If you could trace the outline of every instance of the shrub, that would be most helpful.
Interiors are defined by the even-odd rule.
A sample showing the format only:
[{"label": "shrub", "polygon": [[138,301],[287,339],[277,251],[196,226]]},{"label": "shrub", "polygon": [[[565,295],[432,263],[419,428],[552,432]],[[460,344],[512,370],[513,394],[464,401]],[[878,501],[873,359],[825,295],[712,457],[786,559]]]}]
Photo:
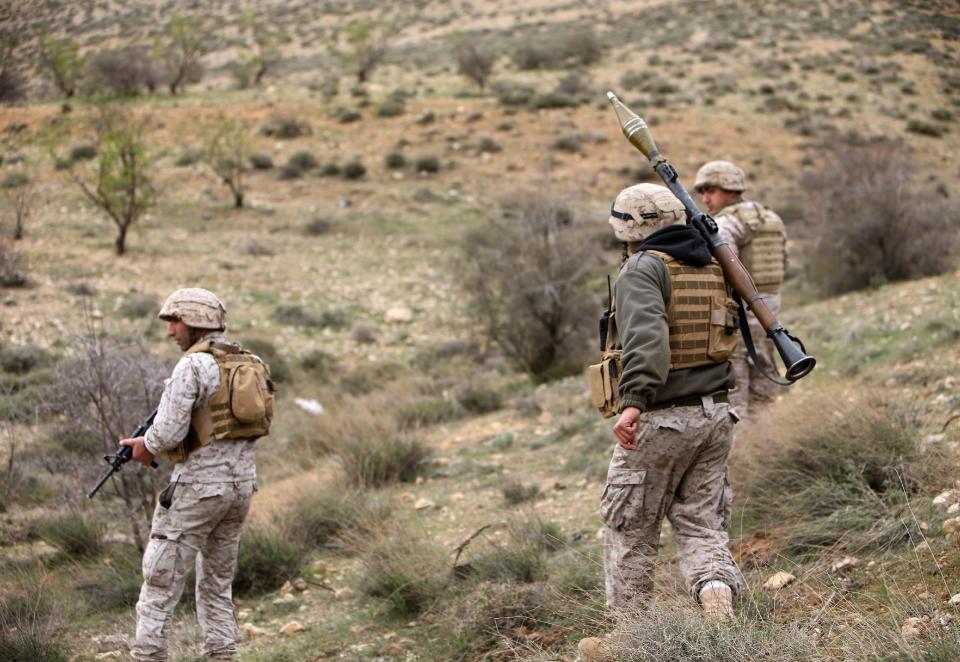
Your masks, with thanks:
[{"label": "shrub", "polygon": [[96,145],[88,144],[74,146],[69,153],[69,159],[73,162],[91,160],[97,156],[97,150]]},{"label": "shrub", "polygon": [[307,354],[301,361],[301,367],[315,376],[320,377],[325,377],[329,375],[336,364],[336,357],[332,354],[321,349],[316,349]]},{"label": "shrub", "polygon": [[843,139],[836,138],[822,148],[822,168],[804,178],[804,189],[810,193],[804,199],[805,216],[813,230],[814,248],[809,264],[812,279],[825,294],[837,294],[866,287],[880,282],[902,280],[940,274],[954,267],[955,234],[952,229],[960,222],[956,208],[937,196],[919,191],[911,180],[913,173],[909,148],[899,140],[861,138],[849,136]]},{"label": "shrub", "polygon": [[341,328],[346,325],[346,316],[342,312],[329,310],[318,313],[309,312],[301,305],[280,304],[274,309],[273,318],[278,322],[284,325],[324,328]]},{"label": "shrub", "polygon": [[299,495],[285,515],[285,528],[292,539],[299,541],[308,549],[322,547],[332,543],[339,534],[356,535],[378,529],[390,514],[390,507],[377,495],[355,490],[346,490],[336,485],[310,489]]},{"label": "shrub", "polygon": [[378,436],[353,437],[337,445],[334,451],[336,461],[343,470],[348,484],[361,489],[378,487],[399,482],[412,482],[424,472],[433,451],[415,436],[385,427]]},{"label": "shrub", "polygon": [[665,662],[679,662],[692,659],[731,662],[746,660],[768,660],[772,662],[798,662],[823,658],[815,644],[815,640],[799,627],[748,619],[738,620],[720,629],[707,621],[689,605],[677,606],[654,603],[641,610],[632,610],[622,623],[611,643],[611,652],[616,659],[632,662],[655,659]]},{"label": "shrub", "polygon": [[130,545],[120,545],[96,566],[92,576],[84,578],[76,584],[76,588],[84,597],[90,608],[99,611],[133,607],[137,603],[142,583],[141,558],[136,548]]},{"label": "shrub", "polygon": [[391,152],[386,155],[384,159],[384,165],[389,169],[402,169],[406,164],[406,158],[402,153],[396,152]]},{"label": "shrub", "polygon": [[27,285],[28,281],[25,268],[25,260],[21,254],[13,249],[12,246],[6,239],[0,238],[0,287],[22,287]]},{"label": "shrub", "polygon": [[280,168],[279,179],[284,180],[289,180],[298,179],[303,176],[304,172],[298,165],[287,163]]},{"label": "shrub", "polygon": [[458,403],[468,412],[472,414],[484,414],[501,409],[503,406],[503,399],[499,392],[491,389],[479,387],[481,388],[468,388],[461,392],[457,397]]},{"label": "shrub", "polygon": [[329,177],[339,176],[341,173],[341,169],[339,165],[335,163],[329,163],[324,165],[320,172],[320,176]]},{"label": "shrub", "polygon": [[7,373],[22,375],[51,362],[51,356],[45,349],[32,345],[0,348],[0,369]]},{"label": "shrub", "polygon": [[337,114],[338,122],[345,124],[353,123],[362,119],[362,114],[358,110],[350,109],[345,109]]},{"label": "shrub", "polygon": [[303,227],[303,234],[310,236],[320,236],[329,233],[334,226],[334,222],[325,217],[317,217],[307,223]]},{"label": "shrub", "polygon": [[49,594],[49,587],[31,578],[23,578],[20,586],[13,588],[5,581],[7,590],[0,604],[0,659],[13,661],[66,662],[70,658],[59,636],[58,605],[54,597]]},{"label": "shrub", "polygon": [[502,105],[510,107],[523,106],[527,105],[535,93],[534,88],[526,84],[519,82],[507,80],[497,80],[493,85],[493,90],[498,100]]},{"label": "shrub", "polygon": [[274,163],[270,156],[262,153],[255,153],[250,156],[250,162],[253,167],[258,170],[268,170],[274,168]]},{"label": "shrub", "polygon": [[572,96],[556,92],[548,92],[535,95],[529,102],[529,107],[534,110],[576,107],[580,103],[578,99]]},{"label": "shrub", "polygon": [[345,164],[341,171],[343,177],[348,180],[357,180],[363,178],[366,173],[366,167],[359,161],[354,160]]},{"label": "shrub", "polygon": [[934,137],[942,137],[947,131],[946,127],[921,120],[912,119],[907,122],[907,131],[917,134]]},{"label": "shrub", "polygon": [[455,402],[442,398],[427,398],[401,405],[397,410],[397,417],[400,428],[411,429],[428,426],[457,418],[461,413]]},{"label": "shrub", "polygon": [[454,46],[454,53],[458,73],[477,84],[480,90],[484,89],[487,81],[492,73],[496,57],[493,51],[481,47],[479,38],[471,37],[465,37],[457,41]]},{"label": "shrub", "polygon": [[266,124],[262,126],[260,130],[261,134],[270,137],[275,137],[281,139],[291,139],[306,135],[310,135],[312,131],[310,127],[307,123],[292,117],[286,116],[278,116],[273,118]]},{"label": "shrub", "polygon": [[379,105],[376,110],[377,117],[383,117],[387,118],[400,116],[404,113],[406,109],[404,97],[396,94],[392,94]]},{"label": "shrub", "polygon": [[242,247],[243,252],[248,255],[260,257],[267,256],[272,256],[276,254],[275,250],[268,245],[255,239],[250,239]]},{"label": "shrub", "polygon": [[466,234],[462,246],[462,286],[470,303],[484,326],[489,339],[497,344],[524,369],[541,378],[554,374],[569,362],[578,362],[586,346],[586,338],[593,329],[595,313],[585,280],[591,259],[583,250],[590,244],[576,215],[560,194],[547,190],[519,192],[502,198],[485,225]]},{"label": "shrub", "polygon": [[147,317],[153,317],[160,308],[160,303],[155,296],[147,293],[137,292],[128,295],[124,298],[118,309],[118,313],[125,318],[130,319],[141,319]]},{"label": "shrub", "polygon": [[440,163],[437,157],[427,155],[429,156],[420,156],[415,161],[415,169],[418,173],[422,172],[427,173],[437,173],[440,169]]},{"label": "shrub", "polygon": [[40,534],[43,540],[60,551],[64,555],[69,558],[93,558],[101,555],[104,550],[104,543],[103,538],[105,530],[102,524],[96,520],[88,519],[78,514],[60,516],[43,522],[40,528]]},{"label": "shrub", "polygon": [[582,77],[576,73],[571,73],[558,80],[554,92],[556,94],[574,98],[589,96],[591,91],[589,87]]},{"label": "shrub", "polygon": [[500,489],[505,501],[509,505],[515,505],[538,498],[540,495],[540,488],[536,485],[526,485],[522,481],[514,479],[507,479],[501,484]]},{"label": "shrub", "polygon": [[248,338],[244,340],[244,347],[258,356],[269,365],[271,373],[272,380],[276,382],[286,382],[291,380],[292,374],[289,366],[285,359],[280,355],[275,345],[270,341],[260,338]]},{"label": "shrub", "polygon": [[203,154],[201,150],[191,150],[189,149],[184,152],[176,159],[175,164],[178,167],[185,167],[190,166],[202,161],[203,157]]},{"label": "shrub", "polygon": [[502,151],[502,147],[492,136],[482,136],[478,142],[477,147],[478,151],[482,153],[498,153]]},{"label": "shrub", "polygon": [[763,468],[745,488],[744,515],[747,521],[770,522],[779,532],[786,551],[803,556],[815,553],[825,547],[852,544],[861,549],[868,545],[885,546],[909,540],[918,534],[915,521],[910,516],[908,501],[920,484],[926,485],[936,477],[939,461],[935,456],[921,454],[918,441],[920,426],[914,411],[873,399],[838,404],[841,400],[826,400],[822,403],[809,403],[802,411],[828,411],[833,415],[818,415],[814,424],[810,425],[809,414],[793,414],[800,419],[788,423],[791,433],[775,447],[765,448]]},{"label": "shrub", "polygon": [[103,90],[119,97],[137,96],[142,91],[153,91],[159,83],[160,74],[143,50],[136,48],[127,48],[118,50],[103,51],[96,54],[89,61],[87,75],[88,84],[94,90]]},{"label": "shrub", "polygon": [[0,70],[0,103],[14,103],[23,100],[26,96],[27,87],[26,80],[21,73],[9,67],[5,67]]},{"label": "shrub", "polygon": [[476,577],[481,580],[505,582],[530,583],[546,580],[548,575],[546,553],[548,549],[546,544],[547,540],[541,533],[542,524],[537,517],[524,516],[508,521],[506,540],[501,542],[490,537],[485,538],[478,548],[477,555],[470,560],[469,566]]},{"label": "shrub", "polygon": [[296,578],[302,568],[304,560],[304,550],[299,542],[291,539],[287,532],[275,525],[248,526],[244,530],[240,542],[236,574],[233,585],[235,594],[242,596],[252,596],[278,589],[286,581]]},{"label": "shrub", "polygon": [[362,344],[372,344],[377,342],[377,329],[374,325],[361,322],[358,322],[351,328],[350,335],[352,341]]},{"label": "shrub", "polygon": [[513,63],[519,70],[531,70],[551,68],[558,65],[561,60],[559,49],[555,48],[554,43],[541,39],[522,37],[520,41],[514,48],[510,56]]},{"label": "shrub", "polygon": [[563,134],[557,137],[552,144],[551,147],[556,150],[569,153],[578,153],[582,150],[583,136],[578,133],[571,133],[569,134]]},{"label": "shrub", "polygon": [[351,537],[351,543],[361,549],[361,586],[363,591],[372,596],[384,598],[393,614],[407,617],[415,616],[424,611],[437,600],[446,583],[448,563],[445,550],[429,537],[407,525],[397,524],[360,536]]},{"label": "shrub", "polygon": [[288,160],[288,166],[297,168],[302,171],[306,171],[318,167],[319,163],[315,156],[310,151],[302,150],[291,155]]}]

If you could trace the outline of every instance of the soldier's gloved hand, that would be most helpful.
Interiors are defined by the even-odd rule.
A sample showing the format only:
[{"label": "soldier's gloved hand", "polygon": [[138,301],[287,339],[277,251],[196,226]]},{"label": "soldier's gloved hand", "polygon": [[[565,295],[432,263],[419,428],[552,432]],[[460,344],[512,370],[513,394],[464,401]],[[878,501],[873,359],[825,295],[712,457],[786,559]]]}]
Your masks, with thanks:
[{"label": "soldier's gloved hand", "polygon": [[638,429],[638,421],[641,411],[635,407],[625,407],[613,429],[620,447],[626,450],[637,450],[636,437]]},{"label": "soldier's gloved hand", "polygon": [[146,448],[143,436],[135,438],[120,440],[120,446],[130,446],[132,449],[132,458],[145,466],[149,466],[154,462],[155,456]]}]

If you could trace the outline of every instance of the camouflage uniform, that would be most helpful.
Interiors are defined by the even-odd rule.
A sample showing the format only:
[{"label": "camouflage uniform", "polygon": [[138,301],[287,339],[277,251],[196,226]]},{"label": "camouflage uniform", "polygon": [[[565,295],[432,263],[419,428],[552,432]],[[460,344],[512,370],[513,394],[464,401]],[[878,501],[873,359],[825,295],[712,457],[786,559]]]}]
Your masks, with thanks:
[{"label": "camouflage uniform", "polygon": [[[646,602],[651,591],[663,517],[671,520],[679,549],[681,571],[694,597],[702,597],[701,588],[711,590],[714,582],[736,593],[743,580],[727,548],[726,524],[730,514],[732,496],[727,479],[727,464],[736,418],[725,399],[734,381],[730,362],[707,356],[714,344],[692,340],[690,329],[717,323],[710,297],[697,288],[716,287],[724,293],[723,279],[703,240],[694,229],[680,225],[684,208],[662,187],[638,185],[622,192],[615,201],[610,222],[621,241],[630,242],[632,253],[621,269],[615,288],[618,333],[622,351],[622,372],[620,378],[621,409],[638,408],[636,450],[615,447],[600,507],[604,523],[604,563],[607,607],[615,610]],[[724,356],[728,356],[734,340],[728,340]],[[687,360],[700,354],[702,360]]]},{"label": "camouflage uniform", "polygon": [[[189,569],[195,565],[197,613],[204,639],[204,655],[226,659],[234,656],[240,636],[234,612],[231,587],[236,568],[241,527],[247,515],[256,485],[254,439],[239,440],[216,440],[192,453],[184,463],[177,465],[171,478],[175,490],[169,510],[158,504],[154,514],[150,538],[143,560],[144,581],[137,606],[138,619],[136,641],[131,650],[133,658],[139,660],[166,660],[168,634],[174,609],[181,595]],[[220,371],[212,355],[200,352],[186,355],[179,361],[165,387],[154,424],[146,434],[145,445],[154,455],[174,449],[186,436],[194,409],[203,407],[220,387]],[[227,342],[222,332],[206,334],[203,340]]]},{"label": "camouflage uniform", "polygon": [[[771,402],[776,399],[780,386],[763,376],[750,358],[744,342],[738,344],[732,360],[736,377],[736,386],[730,393],[731,403],[742,417],[748,416],[751,405],[755,406]],[[772,376],[778,374],[775,359],[776,350],[772,342],[752,312],[747,311],[747,319],[761,369]],[[741,248],[749,241],[749,230],[735,215],[723,213],[727,210],[722,210],[716,219],[721,237],[726,241],[733,252],[739,257]],[[763,301],[774,316],[779,319],[781,308],[781,295],[779,291],[762,294]],[[787,258],[784,250],[783,258],[784,264]]]}]

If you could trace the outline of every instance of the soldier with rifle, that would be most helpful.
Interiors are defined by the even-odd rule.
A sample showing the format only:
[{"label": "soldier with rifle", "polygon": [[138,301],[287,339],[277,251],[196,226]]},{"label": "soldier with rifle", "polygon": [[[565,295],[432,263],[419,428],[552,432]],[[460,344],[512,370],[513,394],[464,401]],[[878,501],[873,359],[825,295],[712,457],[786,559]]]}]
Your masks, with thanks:
[{"label": "soldier with rifle", "polygon": [[237,563],[240,534],[256,488],[255,441],[268,433],[273,413],[273,390],[268,367],[257,357],[226,339],[226,307],[212,292],[198,287],[174,291],[163,305],[158,317],[168,323],[167,334],[185,352],[167,382],[154,420],[143,435],[121,441],[122,446],[131,450],[132,459],[149,466],[157,458],[176,463],[169,486],[162,492],[154,514],[149,542],[143,556],[143,582],[137,607],[136,639],[130,651],[135,660],[168,660],[167,639],[174,609],[180,598],[188,572],[195,566],[197,614],[204,640],[204,655],[213,660],[232,660],[240,637],[232,600],[232,585]]}]

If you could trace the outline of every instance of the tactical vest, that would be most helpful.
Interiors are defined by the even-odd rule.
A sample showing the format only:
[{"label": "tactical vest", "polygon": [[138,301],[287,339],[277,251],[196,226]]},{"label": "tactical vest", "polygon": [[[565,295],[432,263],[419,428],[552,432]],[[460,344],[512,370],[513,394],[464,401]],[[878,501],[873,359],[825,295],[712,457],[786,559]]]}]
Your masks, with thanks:
[{"label": "tactical vest", "polygon": [[744,201],[725,208],[716,216],[730,215],[738,219],[744,226],[747,232],[746,241],[739,249],[740,260],[751,275],[760,293],[771,294],[779,292],[784,279],[785,251],[786,236],[783,222],[777,214],[752,201]]},{"label": "tactical vest", "polygon": [[211,341],[200,341],[186,351],[187,355],[198,352],[210,353],[217,363],[220,374],[220,387],[210,398],[206,406],[196,408],[192,413],[191,424],[186,437],[175,449],[162,454],[163,458],[175,463],[184,462],[191,453],[215,440],[259,438],[268,434],[273,414],[274,387],[270,377],[269,367],[253,354],[238,345]]},{"label": "tactical vest", "polygon": [[653,250],[643,252],[658,256],[667,267],[671,291],[667,312],[671,358],[670,369],[675,370],[723,363],[729,360],[737,343],[737,304],[729,297],[719,262],[713,259],[705,267],[697,267],[681,263],[667,253]]}]

